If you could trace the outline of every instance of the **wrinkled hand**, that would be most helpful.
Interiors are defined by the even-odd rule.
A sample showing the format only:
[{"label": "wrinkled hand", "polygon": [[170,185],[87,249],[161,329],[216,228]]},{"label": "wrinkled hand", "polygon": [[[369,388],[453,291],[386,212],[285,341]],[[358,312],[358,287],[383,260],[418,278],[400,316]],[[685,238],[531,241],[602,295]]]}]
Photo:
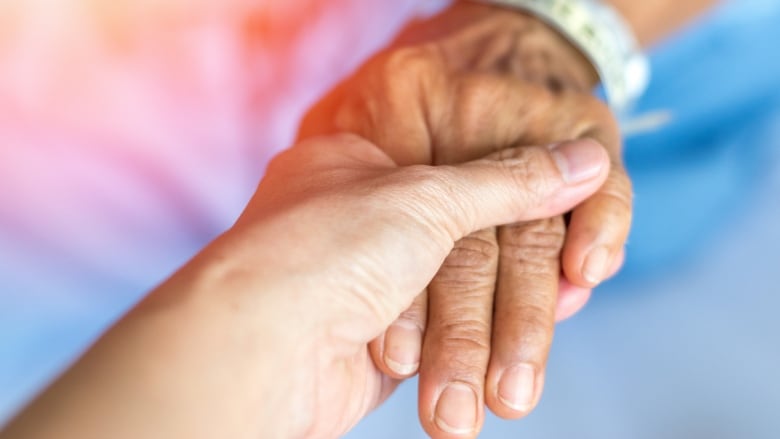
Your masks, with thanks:
[{"label": "wrinkled hand", "polygon": [[[296,350],[293,361],[280,365],[280,373],[275,379],[287,396],[282,405],[297,402],[276,416],[280,419],[293,419],[307,415],[295,431],[307,437],[333,437],[344,433],[389,394],[397,384],[380,371],[371,358],[367,344],[383,332],[430,282],[456,241],[473,231],[490,225],[532,220],[562,213],[595,191],[606,180],[609,164],[602,146],[586,141],[564,144],[551,152],[542,146],[506,150],[487,158],[455,167],[414,166],[400,169],[377,147],[355,136],[312,139],[274,159],[252,202],[227,239],[259,255],[240,258],[251,266],[237,271],[274,273],[255,289],[242,286],[242,290],[271,291],[288,305],[289,313],[275,313],[270,319],[294,332],[306,328],[300,338],[284,344]],[[461,386],[449,390],[460,396],[473,390]],[[241,255],[243,251],[230,250],[224,254]]]},{"label": "wrinkled hand", "polygon": [[[394,47],[374,58],[315,107],[303,122],[300,137],[336,132],[354,132],[376,143],[400,165],[460,163],[511,146],[549,144],[568,139],[594,138],[604,145],[612,161],[610,177],[596,194],[575,208],[567,219],[561,216],[481,231],[459,241],[434,280],[403,316],[372,345],[372,355],[384,372],[398,379],[420,372],[420,418],[427,432],[435,437],[472,437],[481,427],[486,402],[499,417],[518,418],[528,413],[539,402],[554,322],[572,315],[588,300],[590,289],[617,271],[622,264],[623,249],[631,221],[631,186],[621,162],[621,144],[618,129],[608,108],[589,94],[597,77],[582,55],[546,26],[533,18],[516,12],[464,2],[430,21],[410,28]],[[464,389],[475,392],[472,399]]]},{"label": "wrinkled hand", "polygon": [[158,288],[99,340],[78,362],[1,433],[1,438],[55,437],[59,438],[218,437],[243,438],[332,438],[344,434],[393,390],[397,383],[381,372],[370,356],[368,344],[389,327],[430,282],[458,239],[480,228],[561,214],[594,192],[606,180],[610,162],[602,147],[588,140],[563,144],[555,148],[533,147],[506,150],[483,159],[456,166],[416,166],[400,168],[378,147],[353,135],[312,139],[274,159],[256,193],[235,225]]}]

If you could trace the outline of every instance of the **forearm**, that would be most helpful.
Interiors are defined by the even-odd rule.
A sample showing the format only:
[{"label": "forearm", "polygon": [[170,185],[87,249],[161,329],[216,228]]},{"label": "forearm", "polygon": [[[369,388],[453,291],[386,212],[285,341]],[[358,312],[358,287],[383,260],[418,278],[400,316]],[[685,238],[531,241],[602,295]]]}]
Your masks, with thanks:
[{"label": "forearm", "polygon": [[696,16],[715,4],[718,0],[608,0],[621,14],[631,26],[640,42],[644,46],[654,43],[677,29]]},{"label": "forearm", "polygon": [[[87,354],[29,407],[0,435],[2,439],[29,438],[80,438],[247,437],[250,432],[265,431],[278,433],[271,424],[278,399],[284,397],[269,390],[268,383],[287,378],[282,371],[273,369],[290,363],[284,356],[284,337],[273,337],[274,330],[264,327],[269,320],[263,310],[249,313],[239,297],[226,297],[237,292],[209,286],[217,284],[202,276],[189,276],[190,268],[181,272],[156,291],[96,343]],[[198,269],[210,276],[222,270],[202,266]]]}]

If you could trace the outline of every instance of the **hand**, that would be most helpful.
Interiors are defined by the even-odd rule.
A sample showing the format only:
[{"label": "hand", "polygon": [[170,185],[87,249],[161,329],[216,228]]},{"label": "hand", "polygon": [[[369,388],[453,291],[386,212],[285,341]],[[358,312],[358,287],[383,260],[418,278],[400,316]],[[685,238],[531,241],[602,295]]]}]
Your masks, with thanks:
[{"label": "hand", "polygon": [[[552,216],[568,210],[595,191],[606,180],[610,165],[603,147],[590,141],[566,143],[552,150],[542,147],[510,149],[458,167],[398,167],[386,154],[365,140],[352,136],[313,139],[275,158],[244,214],[232,228],[152,294],[95,345],[88,354],[14,422],[1,438],[30,437],[231,437],[316,438],[341,436],[391,392],[397,383],[376,369],[366,345],[384,331],[429,283],[457,240],[473,231],[495,225]],[[460,386],[448,390],[465,398],[470,389]]]},{"label": "hand", "polygon": [[[572,211],[568,224],[561,216],[479,232],[460,241],[428,289],[387,333],[372,345],[372,354],[384,372],[395,378],[411,377],[420,367],[420,415],[427,432],[435,437],[472,436],[483,420],[484,400],[497,415],[512,419],[525,415],[539,402],[554,320],[568,317],[586,303],[591,289],[619,269],[631,219],[631,186],[621,162],[620,135],[610,111],[588,93],[597,79],[591,67],[577,51],[541,22],[517,12],[464,2],[407,32],[396,46],[372,60],[313,109],[302,125],[301,136],[347,131],[357,133],[375,142],[399,164],[443,164],[463,162],[503,148],[527,144],[548,144],[567,139],[589,137],[599,140],[607,149],[613,164],[610,178],[598,193]],[[479,395],[477,403],[444,401],[442,391],[450,382],[471,388]],[[436,425],[434,413],[440,405],[452,408],[454,425]]]}]

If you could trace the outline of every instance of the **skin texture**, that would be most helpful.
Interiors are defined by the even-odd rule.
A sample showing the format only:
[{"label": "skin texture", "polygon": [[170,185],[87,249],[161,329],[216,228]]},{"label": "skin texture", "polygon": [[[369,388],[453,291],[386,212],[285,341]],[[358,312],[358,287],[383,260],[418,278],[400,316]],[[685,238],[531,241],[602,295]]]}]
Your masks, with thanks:
[{"label": "skin texture", "polygon": [[[485,402],[500,417],[515,419],[528,414],[538,403],[544,382],[544,370],[553,334],[553,322],[564,320],[579,311],[589,299],[592,288],[621,269],[624,259],[624,245],[630,228],[632,208],[631,183],[622,165],[620,135],[609,109],[589,95],[598,78],[588,61],[556,32],[538,20],[513,10],[461,1],[433,19],[410,26],[392,47],[373,59],[315,106],[302,124],[300,138],[326,133],[356,132],[376,143],[400,164],[457,164],[492,151],[520,144],[545,144],[573,138],[594,137],[601,141],[611,154],[612,174],[600,191],[566,216],[478,232],[459,242],[437,276],[389,331],[372,343],[372,355],[381,369],[396,379],[420,373],[420,418],[428,433],[435,437],[472,437],[483,423]],[[650,44],[712,4],[711,0],[636,2],[614,0],[613,5],[622,12],[642,43]],[[459,389],[451,399],[442,397],[450,384]],[[451,425],[437,415],[439,409],[457,424]]]},{"label": "skin texture", "polygon": [[[34,437],[333,437],[341,434],[386,397],[397,383],[384,359],[387,327],[403,313],[416,329],[428,328],[424,319],[439,322],[438,334],[423,352],[424,364],[461,362],[465,367],[437,375],[433,367],[426,373],[432,383],[420,397],[424,427],[435,437],[476,436],[482,421],[481,403],[473,413],[477,425],[459,435],[441,429],[433,414],[446,387],[435,381],[453,382],[455,399],[483,398],[510,418],[525,413],[502,404],[495,386],[502,369],[517,382],[526,370],[504,365],[525,356],[543,360],[550,333],[553,295],[511,291],[525,288],[528,269],[519,270],[515,288],[484,279],[485,268],[505,279],[539,250],[548,265],[531,269],[546,292],[553,283],[551,249],[559,245],[560,215],[603,186],[610,174],[619,173],[609,119],[600,105],[578,98],[594,79],[592,71],[571,48],[523,58],[540,41],[510,25],[502,26],[480,46],[470,38],[485,37],[494,20],[509,22],[507,13],[474,5],[467,15],[459,5],[435,26],[404,36],[399,54],[381,54],[394,62],[379,66],[372,92],[397,97],[398,114],[357,121],[354,129],[380,144],[384,152],[352,136],[311,141],[278,159],[242,219],[127,316],[1,434],[1,438]],[[395,169],[394,159],[402,163],[457,163],[491,151],[560,135],[564,138],[584,136],[602,138],[618,171],[609,171],[603,151],[589,160],[598,169],[588,181],[564,188],[553,166],[558,162],[541,147],[512,149],[486,160],[459,167]],[[649,42],[705,4],[701,0],[645,2],[616,1],[643,40]],[[407,89],[389,79],[429,63],[444,63],[446,74],[470,72],[452,83],[432,73],[429,85],[456,87],[448,92],[459,99],[436,101],[439,111],[429,111],[428,102],[414,100],[434,89]],[[558,318],[580,307],[589,289],[572,287],[577,273],[569,273],[571,282],[561,282],[557,311]],[[419,290],[444,291],[471,281],[465,268],[473,269],[478,278],[457,295],[476,296],[454,308],[448,300],[422,299]],[[350,123],[349,111],[330,106],[340,121],[309,120],[312,133],[340,131]],[[490,256],[514,229],[520,237],[532,236],[545,246],[512,245],[509,258]],[[485,336],[492,329],[496,340],[506,340],[503,357],[493,339],[487,364]],[[538,401],[543,373],[534,368],[533,405]],[[493,232],[495,244],[483,228],[508,223],[515,225]],[[488,383],[467,381],[485,371],[490,364]],[[600,149],[578,143],[573,149],[588,152]],[[501,107],[505,92],[515,106]],[[436,342],[449,343],[446,349],[435,350]],[[496,313],[486,312],[488,302],[496,306]],[[422,86],[415,74],[408,84]],[[623,255],[617,254],[612,267],[617,268]],[[530,40],[531,49],[514,43]],[[442,38],[452,44],[428,44]],[[485,396],[474,389],[484,384]],[[362,113],[377,115],[369,106]]]},{"label": "skin texture", "polygon": [[609,176],[609,159],[603,146],[591,141],[569,142],[552,149],[541,147],[512,148],[459,166],[415,166],[400,168],[381,149],[356,136],[311,139],[275,159],[245,211],[236,224],[155,291],[93,346],[90,351],[2,432],[0,438],[239,438],[328,438],[341,436],[392,392],[398,382],[387,377],[373,362],[367,345],[390,326],[428,284],[460,238],[487,227],[554,216],[571,208],[597,190]]},{"label": "skin texture", "polygon": [[420,372],[420,420],[432,437],[472,437],[482,428],[485,403],[500,417],[516,419],[528,414],[540,399],[555,320],[570,316],[586,303],[590,289],[619,269],[631,218],[631,186],[621,162],[621,143],[617,125],[607,107],[589,94],[597,76],[580,54],[557,34],[538,21],[514,11],[463,3],[428,22],[410,28],[395,46],[368,62],[360,71],[338,87],[311,111],[301,126],[301,138],[324,133],[353,132],[372,140],[399,164],[458,164],[501,149],[524,144],[552,144],[568,139],[595,138],[606,147],[612,162],[610,176],[599,192],[576,208],[567,220],[561,216],[480,231],[458,242],[436,277],[389,331],[371,345],[373,357],[382,370],[394,378],[405,378]]}]

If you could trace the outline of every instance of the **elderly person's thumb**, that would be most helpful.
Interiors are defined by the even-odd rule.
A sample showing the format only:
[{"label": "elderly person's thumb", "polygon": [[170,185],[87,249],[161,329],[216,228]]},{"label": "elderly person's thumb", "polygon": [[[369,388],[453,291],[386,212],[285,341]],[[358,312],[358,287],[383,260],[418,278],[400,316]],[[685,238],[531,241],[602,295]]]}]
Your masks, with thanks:
[{"label": "elderly person's thumb", "polygon": [[[554,145],[510,148],[479,160],[455,166],[427,166],[397,167],[387,155],[371,143],[354,136],[339,136],[309,140],[273,160],[255,198],[239,223],[265,224],[264,248],[277,248],[271,261],[279,273],[294,273],[306,285],[321,285],[330,299],[340,294],[355,295],[327,301],[340,308],[328,312],[320,307],[316,312],[349,323],[352,334],[369,339],[379,334],[424,290],[458,240],[476,231],[489,227],[556,216],[568,211],[600,188],[609,173],[609,159],[604,147],[592,140],[569,141]],[[295,247],[306,251],[295,252],[295,258],[284,258],[285,246],[292,245],[289,236],[295,236]]]}]

